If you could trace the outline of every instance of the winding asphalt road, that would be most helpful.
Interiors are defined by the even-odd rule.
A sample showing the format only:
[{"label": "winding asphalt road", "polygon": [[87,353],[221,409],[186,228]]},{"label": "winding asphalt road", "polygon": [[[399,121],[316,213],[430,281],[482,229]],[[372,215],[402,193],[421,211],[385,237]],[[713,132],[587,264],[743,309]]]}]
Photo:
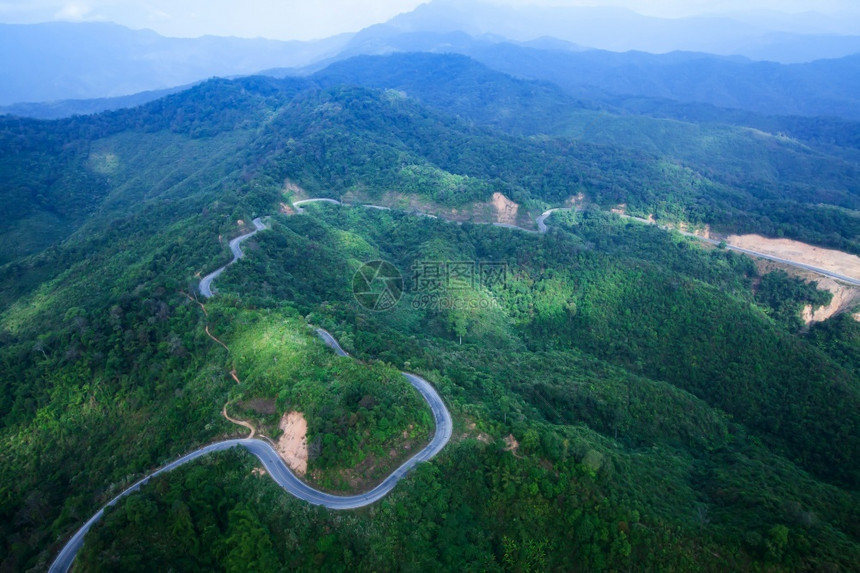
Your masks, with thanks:
[{"label": "winding asphalt road", "polygon": [[[860,286],[860,279],[854,278],[824,269],[798,262],[763,253],[758,252],[735,246],[726,243],[723,247],[729,250],[734,251],[769,260],[789,265],[798,268],[811,271],[821,275],[842,281],[856,286]],[[697,236],[690,233],[682,232],[683,235],[692,237],[704,242],[716,245],[721,243],[715,240]]]},{"label": "winding asphalt road", "polygon": [[[725,249],[784,264],[801,269],[806,270],[856,286],[860,286],[860,279],[844,275],[825,269],[768,254],[747,249],[722,242],[717,240],[704,237],[685,231],[677,231],[682,235],[713,245],[722,245]],[[636,221],[645,224],[653,225],[657,223],[642,218],[625,215],[619,215],[623,218]],[[660,229],[669,230],[669,228],[661,225]]]},{"label": "winding asphalt road", "polygon": [[333,349],[338,356],[344,357],[348,357],[350,355],[345,351],[344,351],[335,338],[327,331],[321,328],[317,328],[316,331],[317,334],[329,347]]},{"label": "winding asphalt road", "polygon": [[312,199],[301,200],[293,202],[292,204],[296,211],[296,213],[303,213],[304,209],[300,205],[307,204],[317,202],[322,202],[334,204],[339,205],[343,204],[339,201],[334,199],[326,198],[310,198]]},{"label": "winding asphalt road", "polygon": [[[797,268],[814,272],[821,275],[845,282],[852,285],[860,286],[860,279],[844,275],[825,269],[783,258],[727,244],[723,244],[725,249],[785,264]],[[573,208],[557,208],[546,211],[540,216],[536,220],[540,233],[546,233],[548,228],[544,221],[554,212],[562,210],[580,210]],[[721,241],[699,236],[689,232],[679,231],[683,235],[707,243],[714,245],[720,245]],[[641,218],[624,215],[620,215],[624,218],[647,224],[656,224],[653,222]],[[660,228],[668,230],[667,226]]]},{"label": "winding asphalt road", "polygon": [[[803,263],[727,244],[723,246],[729,250],[803,269],[853,285],[860,286],[860,279],[844,275]],[[504,223],[492,223],[493,226],[511,229],[533,234],[543,234],[549,231],[546,221],[553,213],[561,211],[582,211],[581,208],[567,207],[549,209],[536,218],[537,230],[527,229],[516,225]],[[345,204],[333,199],[321,198],[298,201],[293,203],[299,213],[304,211],[298,205],[313,202],[326,202],[341,205]],[[688,232],[678,231],[683,235],[709,244],[720,245],[721,241],[705,238]],[[644,219],[627,215],[620,215],[624,218],[647,224],[655,224],[654,222]],[[361,205],[368,208],[391,210],[391,208],[374,205]],[[414,214],[437,218],[434,216],[420,211]],[[660,228],[668,230],[665,226]]]},{"label": "winding asphalt road", "polygon": [[[430,443],[405,462],[373,489],[365,493],[352,496],[338,496],[316,490],[295,476],[268,442],[257,439],[234,439],[213,443],[192,452],[160,468],[137,482],[112,499],[84,524],[64,546],[48,570],[53,573],[64,573],[69,570],[78,552],[83,545],[85,535],[103,515],[105,509],[130,494],[137,491],[153,477],[176,468],[207,454],[240,446],[245,448],[259,459],[274,481],[292,495],[309,503],[337,510],[357,509],[374,503],[389,493],[417,464],[430,460],[442,450],[451,438],[453,426],[451,417],[442,399],[430,383],[421,377],[404,371],[403,375],[422,396],[430,407],[435,423],[435,431]],[[259,218],[254,220],[255,230],[230,241],[230,247],[234,257],[229,263],[207,276],[201,281],[200,290],[202,295],[208,298],[212,296],[211,283],[231,264],[243,256],[239,244],[265,227]],[[318,336],[341,357],[349,356],[330,333],[321,328],[316,330]]]},{"label": "winding asphalt road", "polygon": [[255,230],[232,239],[229,243],[229,247],[233,255],[233,259],[228,263],[215,271],[205,276],[201,281],[199,287],[200,293],[205,297],[210,299],[213,295],[211,288],[212,282],[228,267],[244,256],[240,246],[242,242],[254,235],[259,231],[266,229],[260,218],[257,218],[252,221],[255,226]]},{"label": "winding asphalt road", "polygon": [[[354,496],[337,496],[316,490],[299,479],[292,473],[269,443],[258,439],[233,439],[214,443],[194,451],[159,469],[134,484],[115,497],[86,522],[65,545],[50,568],[51,572],[67,572],[83,543],[85,534],[103,515],[105,508],[111,506],[124,497],[137,491],[153,477],[176,468],[207,454],[239,446],[244,447],[260,460],[271,477],[289,493],[309,503],[339,510],[359,508],[374,503],[389,493],[402,478],[419,463],[430,460],[444,448],[452,434],[452,419],[441,398],[429,382],[417,375],[403,372],[405,377],[427,402],[433,414],[436,430],[430,443],[391,474],[380,484],[368,492]],[[230,262],[202,279],[200,285],[200,293],[207,298],[212,297],[211,283],[230,265],[244,255],[239,244],[266,227],[258,217],[253,222],[256,230],[235,238],[228,243],[234,257]],[[860,286],[860,280],[801,263],[737,247],[726,245],[727,249],[809,270],[836,279]],[[538,231],[507,224],[495,225],[533,233],[547,233],[546,221],[555,211],[576,210],[576,208],[556,208],[545,211],[536,220]],[[317,335],[341,357],[349,357],[333,336],[323,329],[316,329]],[[342,205],[340,201],[324,198],[297,201],[293,203],[297,213],[304,212],[300,205],[315,202],[323,202]],[[719,242],[687,233],[682,234],[714,245]],[[374,205],[363,205],[363,207],[388,210],[388,208]]]}]

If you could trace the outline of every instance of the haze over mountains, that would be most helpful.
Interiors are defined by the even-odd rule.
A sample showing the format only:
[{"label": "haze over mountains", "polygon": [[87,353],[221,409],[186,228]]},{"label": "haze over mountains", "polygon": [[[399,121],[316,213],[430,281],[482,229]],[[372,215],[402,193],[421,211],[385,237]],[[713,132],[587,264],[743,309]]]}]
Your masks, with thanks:
[{"label": "haze over mountains", "polygon": [[[357,55],[413,51],[454,52],[466,54],[507,73],[556,81],[566,87],[586,85],[614,93],[663,97],[779,113],[817,115],[834,104],[836,113],[851,115],[854,99],[846,94],[858,93],[850,78],[858,77],[856,60],[785,68],[774,64],[751,64],[746,59],[796,63],[848,56],[860,51],[860,16],[849,14],[830,16],[818,14],[781,15],[768,13],[674,19],[647,17],[619,8],[508,7],[478,2],[450,2],[438,0],[359,32],[311,42],[292,42],[207,36],[199,38],[167,38],[148,30],[131,30],[114,24],[57,22],[31,25],[0,25],[0,50],[17,56],[0,60],[0,105],[123,96],[185,85],[215,76],[228,77],[275,69],[323,68],[327,63]],[[724,74],[748,83],[746,76],[766,79],[782,101],[784,92],[801,83],[832,92],[802,98],[822,105],[797,105],[773,110],[773,98],[761,97],[758,106],[744,104],[720,86]],[[92,111],[127,105],[128,101],[79,106],[59,105],[50,110],[16,107],[5,111],[43,116]],[[732,58],[725,59],[669,53],[674,51],[703,52]],[[645,57],[630,50],[666,55]],[[543,69],[533,69],[536,58],[544,62]],[[759,94],[751,93],[745,98],[759,98]]]},{"label": "haze over mountains", "polygon": [[474,36],[490,34],[521,42],[547,37],[556,38],[585,47],[615,51],[633,50],[662,53],[680,50],[704,52],[723,55],[740,55],[755,59],[770,59],[786,63],[841,56],[858,51],[860,40],[856,35],[859,16],[847,15],[842,19],[815,14],[805,14],[781,17],[767,13],[749,14],[739,17],[719,15],[704,17],[670,19],[645,16],[626,9],[597,7],[503,6],[480,2],[458,2],[437,0],[391,20],[387,25],[404,32],[442,32],[463,31]]},{"label": "haze over mountains", "polygon": [[132,30],[115,24],[54,22],[34,25],[0,25],[0,51],[17,56],[0,60],[0,103],[50,101],[68,99],[88,99],[131,95],[139,92],[177,87],[216,76],[227,76],[253,73],[273,66],[300,66],[336,53],[343,39],[334,38],[313,43],[275,41],[260,39],[253,40],[221,37],[205,37],[193,39],[163,37],[149,30]]}]

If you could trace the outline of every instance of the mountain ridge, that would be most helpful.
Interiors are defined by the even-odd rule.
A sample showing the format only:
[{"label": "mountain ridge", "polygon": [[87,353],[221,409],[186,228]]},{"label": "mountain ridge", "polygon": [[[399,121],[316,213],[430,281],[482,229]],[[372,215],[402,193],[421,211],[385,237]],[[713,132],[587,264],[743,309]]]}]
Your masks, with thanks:
[{"label": "mountain ridge", "polygon": [[213,76],[248,75],[267,67],[278,66],[305,65],[335,51],[349,37],[339,36],[316,42],[282,42],[271,40],[206,36],[195,39],[163,37],[150,30],[134,30],[110,23],[52,23],[25,25],[0,24],[0,51],[17,54],[15,58],[4,58],[0,64],[0,104],[123,96],[150,90],[167,89],[203,80]]},{"label": "mountain ridge", "polygon": [[[526,13],[515,7],[504,7],[475,2],[465,4],[435,1],[360,31],[307,42],[204,36],[196,39],[163,37],[149,30],[132,30],[115,24],[91,22],[74,23],[0,24],[0,50],[19,56],[0,63],[0,105],[75,99],[101,98],[176,87],[216,76],[248,75],[272,68],[301,68],[364,53],[423,50],[438,51],[454,48],[462,52],[476,48],[465,45],[462,34],[473,37],[472,42],[500,43],[514,41],[529,46],[569,50],[573,46],[622,52],[637,50],[658,53],[689,51],[777,60],[783,63],[804,62],[842,57],[860,51],[860,35],[824,34],[820,31],[839,28],[830,18],[813,19],[817,24],[803,28],[802,18],[787,18],[788,24],[781,24],[778,18],[750,18],[750,23],[728,17],[701,16],[675,20],[640,15],[628,10],[588,8],[536,8]],[[728,34],[732,39],[721,44],[715,38]]]}]

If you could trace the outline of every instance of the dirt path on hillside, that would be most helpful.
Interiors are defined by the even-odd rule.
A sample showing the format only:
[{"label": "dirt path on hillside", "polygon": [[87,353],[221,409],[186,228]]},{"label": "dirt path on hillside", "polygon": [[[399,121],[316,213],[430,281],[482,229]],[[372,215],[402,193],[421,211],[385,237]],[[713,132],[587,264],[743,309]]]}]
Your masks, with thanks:
[{"label": "dirt path on hillside", "polygon": [[204,330],[207,335],[213,340],[219,344],[223,347],[229,352],[229,349],[226,344],[210,333],[208,325],[206,325]]},{"label": "dirt path on hillside", "polygon": [[227,407],[229,404],[229,402],[223,406],[222,413],[223,417],[232,423],[242,426],[250,430],[250,434],[248,437],[249,439],[254,437],[256,433],[254,426],[247,422],[240,420],[232,418],[227,414]]}]

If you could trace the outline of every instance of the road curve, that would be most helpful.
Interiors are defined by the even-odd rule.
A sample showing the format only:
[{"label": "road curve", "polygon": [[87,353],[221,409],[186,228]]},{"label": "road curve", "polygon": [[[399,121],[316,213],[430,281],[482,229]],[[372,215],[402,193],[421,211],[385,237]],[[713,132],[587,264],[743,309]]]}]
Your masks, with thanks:
[{"label": "road curve", "polygon": [[233,259],[230,262],[204,277],[201,281],[199,287],[201,295],[207,298],[211,298],[213,294],[211,287],[212,282],[229,266],[245,255],[240,246],[242,242],[254,235],[259,231],[266,229],[260,218],[255,218],[253,222],[255,230],[232,239],[229,243],[229,247],[233,255]]},{"label": "road curve", "polygon": [[325,343],[327,345],[334,350],[337,355],[343,357],[347,357],[350,355],[345,351],[344,351],[337,340],[327,331],[321,328],[317,328],[316,331],[317,334]]},{"label": "road curve", "polygon": [[[860,279],[840,274],[814,266],[735,246],[726,244],[725,249],[781,263],[801,269],[806,270],[856,286],[860,286]],[[533,234],[543,234],[548,232],[546,221],[555,211],[581,211],[581,208],[573,207],[562,207],[549,209],[536,218],[537,231],[506,223],[492,223],[493,226],[521,231]],[[344,205],[337,200],[320,198],[303,200],[293,203],[299,213],[303,211],[297,205],[313,202],[325,202]],[[715,245],[720,245],[719,241],[702,237],[688,232],[679,231],[682,235]],[[646,224],[655,224],[651,221],[627,215],[620,215],[621,217]],[[390,208],[366,204],[361,207],[390,210]],[[435,218],[438,217],[421,212],[417,214]],[[667,227],[660,227],[667,231]]]},{"label": "road curve", "polygon": [[334,199],[326,198],[312,198],[310,199],[301,200],[293,202],[292,204],[296,211],[296,213],[302,213],[305,211],[301,207],[301,205],[306,204],[317,202],[322,202],[334,204],[339,205],[343,204],[339,201]]},{"label": "road curve", "polygon": [[[64,573],[69,570],[78,552],[83,545],[85,535],[103,515],[105,509],[130,494],[137,491],[153,477],[176,468],[207,454],[239,446],[243,447],[259,459],[273,480],[290,494],[311,504],[338,510],[355,509],[375,503],[389,493],[406,474],[419,463],[428,461],[440,452],[451,438],[453,427],[451,416],[440,396],[429,382],[415,374],[403,372],[404,376],[426,401],[432,412],[435,424],[435,431],[430,443],[394,471],[372,490],[353,496],[339,496],[316,490],[295,476],[268,442],[251,438],[226,440],[208,445],[189,453],[149,474],[113,498],[84,524],[71,538],[59,553],[49,569],[50,573]],[[254,220],[255,231],[237,237],[229,243],[234,256],[232,261],[204,278],[200,287],[201,294],[208,298],[212,296],[211,283],[228,266],[243,256],[240,243],[265,227],[259,218]],[[334,337],[324,329],[318,328],[315,333],[340,357],[349,357]]]},{"label": "road curve", "polygon": [[[767,254],[754,251],[728,244],[723,245],[728,250],[734,251],[769,260],[789,265],[798,268],[811,271],[824,276],[845,282],[852,285],[860,286],[860,279],[854,278],[817,267]],[[700,236],[695,238],[714,244],[719,244],[718,242],[711,239],[706,240]]]},{"label": "road curve", "polygon": [[[311,504],[338,510],[354,509],[375,503],[389,493],[404,476],[418,464],[429,460],[439,453],[451,438],[453,427],[451,416],[442,399],[430,383],[420,376],[403,372],[404,376],[422,396],[431,408],[436,429],[430,443],[399,467],[377,486],[368,492],[352,496],[340,496],[318,491],[296,477],[268,442],[257,439],[234,439],[213,443],[192,452],[160,468],[137,482],[112,499],[82,526],[62,549],[50,568],[50,572],[64,573],[68,571],[77,553],[83,545],[84,537],[90,529],[103,515],[105,509],[130,494],[137,491],[153,477],[178,467],[210,453],[240,446],[245,448],[260,460],[272,479],[290,494]],[[318,329],[316,334],[340,356],[348,356],[333,336],[323,329]]]},{"label": "road curve", "polygon": [[545,233],[549,230],[545,223],[546,219],[551,216],[553,212],[560,211],[581,211],[581,208],[570,207],[572,208],[553,208],[546,211],[541,214],[536,220],[537,225],[539,233]]},{"label": "road curve", "polygon": [[[90,529],[103,515],[105,509],[130,494],[137,491],[153,477],[176,468],[207,454],[240,446],[245,448],[260,460],[272,479],[290,494],[311,504],[338,510],[355,509],[375,503],[389,493],[404,476],[418,464],[430,460],[442,450],[451,438],[453,426],[450,414],[441,398],[432,385],[420,376],[403,372],[404,376],[429,404],[434,418],[436,430],[430,443],[399,467],[377,486],[368,492],[352,496],[340,496],[318,491],[296,477],[268,442],[257,439],[234,439],[213,443],[192,452],[160,468],[137,482],[112,499],[82,526],[62,549],[50,568],[50,572],[64,573],[68,571],[77,553],[83,545],[84,537]],[[347,356],[337,342],[329,333],[320,328],[319,336],[341,356]]]}]

